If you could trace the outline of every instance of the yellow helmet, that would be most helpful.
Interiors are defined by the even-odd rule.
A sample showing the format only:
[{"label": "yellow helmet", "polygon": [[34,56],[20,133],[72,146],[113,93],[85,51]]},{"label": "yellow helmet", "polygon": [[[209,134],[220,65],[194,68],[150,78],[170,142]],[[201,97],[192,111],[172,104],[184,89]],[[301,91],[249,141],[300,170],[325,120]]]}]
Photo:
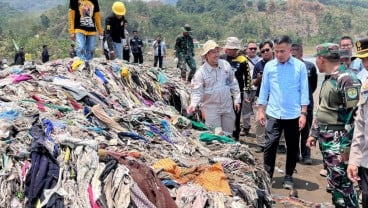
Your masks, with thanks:
[{"label": "yellow helmet", "polygon": [[126,11],[124,3],[120,2],[116,1],[118,2],[114,2],[112,6],[112,10],[114,14],[119,15],[125,15]]}]

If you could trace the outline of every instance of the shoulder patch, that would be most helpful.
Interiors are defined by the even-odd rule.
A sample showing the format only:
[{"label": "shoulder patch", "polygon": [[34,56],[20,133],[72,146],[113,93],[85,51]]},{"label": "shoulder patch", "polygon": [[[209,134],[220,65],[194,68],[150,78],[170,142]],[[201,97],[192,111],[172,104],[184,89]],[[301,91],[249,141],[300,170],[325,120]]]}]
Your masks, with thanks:
[{"label": "shoulder patch", "polygon": [[240,63],[247,62],[247,58],[245,56],[241,55],[238,56],[233,60],[239,62]]},{"label": "shoulder patch", "polygon": [[347,97],[350,99],[356,99],[358,95],[358,89],[354,87],[355,88],[348,88],[347,91]]}]

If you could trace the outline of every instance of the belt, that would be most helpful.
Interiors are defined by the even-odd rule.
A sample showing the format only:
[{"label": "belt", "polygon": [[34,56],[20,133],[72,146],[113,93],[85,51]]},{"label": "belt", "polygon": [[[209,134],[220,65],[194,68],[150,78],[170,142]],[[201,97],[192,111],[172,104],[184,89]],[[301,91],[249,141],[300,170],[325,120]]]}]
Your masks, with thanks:
[{"label": "belt", "polygon": [[345,130],[345,125],[330,125],[320,124],[319,126],[320,130],[329,130],[338,131]]}]

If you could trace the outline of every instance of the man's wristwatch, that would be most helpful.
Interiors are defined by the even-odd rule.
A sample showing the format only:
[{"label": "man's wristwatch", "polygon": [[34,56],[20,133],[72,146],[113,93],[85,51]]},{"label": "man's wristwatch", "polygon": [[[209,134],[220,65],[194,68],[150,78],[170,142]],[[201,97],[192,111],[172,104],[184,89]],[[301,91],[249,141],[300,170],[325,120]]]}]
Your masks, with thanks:
[{"label": "man's wristwatch", "polygon": [[304,115],[306,118],[308,114],[306,113],[308,112],[301,112],[301,115]]}]

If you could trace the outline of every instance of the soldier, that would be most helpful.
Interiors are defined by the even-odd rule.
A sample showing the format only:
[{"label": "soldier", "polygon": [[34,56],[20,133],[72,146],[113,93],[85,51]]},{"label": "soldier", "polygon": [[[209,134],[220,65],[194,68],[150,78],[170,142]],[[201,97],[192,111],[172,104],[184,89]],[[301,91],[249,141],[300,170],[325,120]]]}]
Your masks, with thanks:
[{"label": "soldier", "polygon": [[[196,71],[196,64],[194,59],[193,58],[195,54],[194,53],[194,46],[193,39],[190,34],[191,30],[191,29],[190,25],[186,24],[182,27],[182,31],[183,31],[182,35],[177,37],[175,46],[176,56],[178,59],[178,67],[181,71],[181,78],[185,81],[191,82],[192,78],[194,75]],[[186,64],[190,67],[190,72],[187,79],[186,77]]]},{"label": "soldier", "polygon": [[[368,208],[368,145],[368,135],[366,122],[368,106],[368,80],[366,80],[361,88],[360,99],[354,125],[355,127],[353,138],[350,151],[349,164],[347,169],[347,173],[349,178],[352,182],[359,182],[360,188],[362,192],[362,208]],[[366,38],[356,42],[357,50],[357,54],[354,56],[362,60],[365,69],[364,70],[368,68],[368,38]]]},{"label": "soldier", "polygon": [[358,198],[352,182],[348,179],[346,174],[347,164],[353,131],[353,117],[356,110],[356,106],[359,100],[359,90],[361,86],[360,82],[356,75],[348,70],[344,64],[340,64],[340,54],[338,45],[331,43],[325,43],[317,46],[317,54],[316,63],[320,72],[326,73],[330,76],[323,82],[320,93],[320,100],[315,120],[314,120],[307,143],[307,147],[315,146],[317,138],[321,149],[323,157],[323,161],[326,165],[328,174],[326,179],[331,190],[333,204],[338,208],[347,207],[358,207]]}]

